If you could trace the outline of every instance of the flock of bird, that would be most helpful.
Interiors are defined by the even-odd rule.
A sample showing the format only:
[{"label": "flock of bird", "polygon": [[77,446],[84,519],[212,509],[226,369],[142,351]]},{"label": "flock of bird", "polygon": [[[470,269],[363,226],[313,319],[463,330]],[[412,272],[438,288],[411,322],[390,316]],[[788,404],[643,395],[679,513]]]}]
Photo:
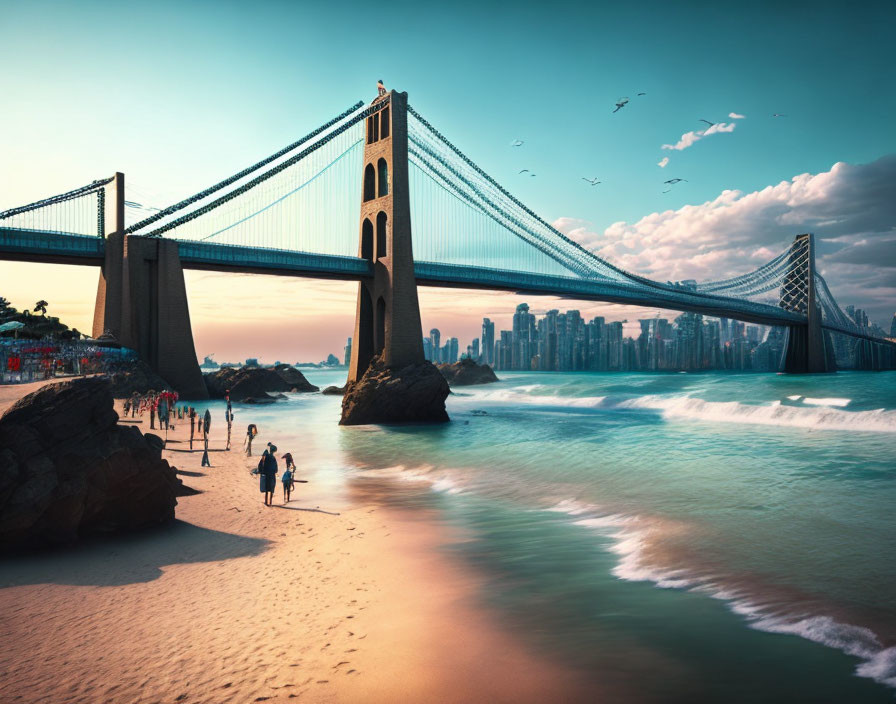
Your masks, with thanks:
[{"label": "flock of bird", "polygon": [[[676,184],[683,182],[687,182],[687,179],[677,178],[673,178],[663,182],[663,186],[669,186],[661,193],[669,193]],[[631,98],[624,96],[617,99],[612,114],[617,112],[629,104]],[[582,176],[581,179],[593,187],[602,183],[597,177],[587,178]],[[510,143],[510,146],[516,148],[521,147],[525,144],[524,140],[516,139]],[[702,118],[701,118],[697,121],[707,124],[707,129],[719,124]],[[531,178],[537,175],[528,169],[521,169],[517,175],[527,174]],[[771,117],[776,118],[788,117],[785,114],[775,113]],[[638,92],[636,96],[646,96],[647,92]]]}]

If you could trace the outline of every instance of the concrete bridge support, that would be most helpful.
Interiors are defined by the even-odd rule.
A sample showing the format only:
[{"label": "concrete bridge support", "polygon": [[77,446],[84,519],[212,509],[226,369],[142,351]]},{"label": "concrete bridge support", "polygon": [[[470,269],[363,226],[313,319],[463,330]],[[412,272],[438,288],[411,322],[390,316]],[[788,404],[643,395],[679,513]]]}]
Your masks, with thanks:
[{"label": "concrete bridge support", "polygon": [[93,336],[97,337],[109,330],[122,345],[137,351],[139,357],[186,398],[203,399],[208,397],[194,347],[183,271],[180,261],[177,242],[160,238],[146,238],[124,234],[123,208],[124,176],[118,173],[113,183],[112,198],[106,198],[113,211],[106,216],[107,228],[105,258],[100,274],[94,318]]},{"label": "concrete bridge support", "polygon": [[359,282],[356,318],[348,380],[351,384],[361,378],[375,355],[383,353],[385,364],[393,370],[424,362],[422,331],[412,251],[408,163],[407,94],[393,91],[374,102],[375,111],[367,117],[362,192],[359,256],[374,262],[374,276]]},{"label": "concrete bridge support", "polygon": [[816,299],[815,276],[815,249],[814,234],[797,235],[791,248],[789,268],[779,305],[787,310],[806,314],[807,324],[790,326],[787,346],[784,357],[784,371],[788,373],[823,373],[836,371],[836,364],[832,342],[821,326],[821,313]]}]

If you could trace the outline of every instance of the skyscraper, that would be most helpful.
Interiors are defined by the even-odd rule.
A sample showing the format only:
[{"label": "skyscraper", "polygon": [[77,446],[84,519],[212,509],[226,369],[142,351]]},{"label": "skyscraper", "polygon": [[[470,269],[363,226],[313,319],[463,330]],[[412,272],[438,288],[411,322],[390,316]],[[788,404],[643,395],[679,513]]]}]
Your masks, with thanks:
[{"label": "skyscraper", "polygon": [[432,358],[432,363],[439,363],[442,361],[440,351],[441,350],[440,343],[440,330],[434,327],[430,332],[430,339]]},{"label": "skyscraper", "polygon": [[481,362],[494,366],[495,362],[495,324],[488,318],[484,318],[482,325],[482,334],[481,341],[482,345],[481,352]]}]

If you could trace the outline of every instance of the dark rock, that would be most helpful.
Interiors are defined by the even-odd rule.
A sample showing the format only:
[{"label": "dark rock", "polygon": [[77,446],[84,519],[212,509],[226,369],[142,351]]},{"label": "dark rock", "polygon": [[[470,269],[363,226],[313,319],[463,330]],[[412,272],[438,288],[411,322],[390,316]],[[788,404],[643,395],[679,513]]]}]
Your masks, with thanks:
[{"label": "dark rock", "polygon": [[450,392],[447,382],[432,363],[425,362],[400,369],[391,369],[385,365],[381,357],[375,357],[366,372],[357,382],[348,384],[343,399],[341,425],[353,425],[379,423],[422,423],[445,422],[450,420],[445,409],[445,400]]},{"label": "dark rock", "polygon": [[109,375],[112,393],[114,398],[123,398],[131,396],[135,392],[142,395],[150,390],[154,391],[173,390],[172,386],[157,374],[144,361],[136,361],[125,370],[117,371]]},{"label": "dark rock", "polygon": [[339,387],[331,385],[323,389],[321,393],[325,395],[343,395],[346,390],[346,386]]},{"label": "dark rock", "polygon": [[320,387],[310,384],[301,372],[295,368],[287,364],[280,364],[273,368],[290,387],[290,390],[294,392],[318,392]]},{"label": "dark rock", "polygon": [[71,542],[88,533],[134,530],[173,519],[177,494],[185,489],[172,468],[161,456],[161,438],[142,434],[134,427],[118,426],[109,381],[98,376],[49,385],[19,400],[0,419],[0,531],[0,551],[40,545]]},{"label": "dark rock", "polygon": [[223,398],[229,389],[231,401],[246,402],[251,398],[256,402],[267,403],[266,399],[269,393],[278,393],[294,391],[301,392],[314,392],[320,389],[307,381],[301,372],[288,365],[279,365],[274,368],[245,367],[237,369],[230,367],[222,367],[219,371],[203,374],[210,398]]},{"label": "dark rock", "polygon": [[461,386],[491,383],[499,381],[490,365],[480,364],[469,358],[465,358],[453,364],[437,364],[439,370],[451,386]]}]

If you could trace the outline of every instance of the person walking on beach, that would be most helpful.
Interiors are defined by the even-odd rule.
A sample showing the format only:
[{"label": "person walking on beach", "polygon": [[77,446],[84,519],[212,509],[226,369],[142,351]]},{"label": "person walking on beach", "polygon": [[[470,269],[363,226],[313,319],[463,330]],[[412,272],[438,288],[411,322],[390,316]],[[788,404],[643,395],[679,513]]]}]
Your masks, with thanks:
[{"label": "person walking on beach", "polygon": [[160,426],[160,431],[163,427],[167,431],[169,424],[168,400],[163,396],[161,396],[158,403],[158,414]]},{"label": "person walking on beach", "polygon": [[155,430],[155,423],[156,407],[154,399],[151,395],[149,398],[150,417],[151,421],[150,428]]},{"label": "person walking on beach", "polygon": [[252,457],[252,441],[258,432],[256,424],[249,424],[247,430],[246,442],[247,452],[247,457]]},{"label": "person walking on beach", "polygon": [[195,427],[196,419],[196,413],[194,408],[190,406],[188,415],[190,420],[190,450],[194,449],[193,448],[193,444]]},{"label": "person walking on beach", "polygon": [[229,396],[229,391],[225,396],[227,404],[225,415],[225,419],[227,423],[227,436],[226,449],[228,452],[231,448],[231,435],[233,416],[232,405]]},{"label": "person walking on beach", "polygon": [[288,503],[290,499],[290,496],[293,484],[293,473],[288,464],[281,478],[283,489],[284,505]]},{"label": "person walking on beach", "polygon": [[285,453],[282,457],[284,460],[286,466],[286,470],[290,472],[290,492],[295,489],[295,478],[296,466],[291,453]]},{"label": "person walking on beach", "polygon": [[275,455],[277,448],[273,444],[269,442],[267,448],[264,452],[261,459],[260,464],[261,477],[260,482],[260,489],[265,495],[264,499],[265,505],[270,506],[272,505],[276,484],[276,477],[278,468]]},{"label": "person walking on beach", "polygon": [[123,406],[124,418],[127,418],[130,410],[131,405],[130,400],[129,398],[125,398]]},{"label": "person walking on beach", "polygon": [[205,467],[206,466],[211,467],[208,455],[208,444],[211,421],[211,412],[206,408],[202,423],[204,447],[204,451],[201,466]]}]

